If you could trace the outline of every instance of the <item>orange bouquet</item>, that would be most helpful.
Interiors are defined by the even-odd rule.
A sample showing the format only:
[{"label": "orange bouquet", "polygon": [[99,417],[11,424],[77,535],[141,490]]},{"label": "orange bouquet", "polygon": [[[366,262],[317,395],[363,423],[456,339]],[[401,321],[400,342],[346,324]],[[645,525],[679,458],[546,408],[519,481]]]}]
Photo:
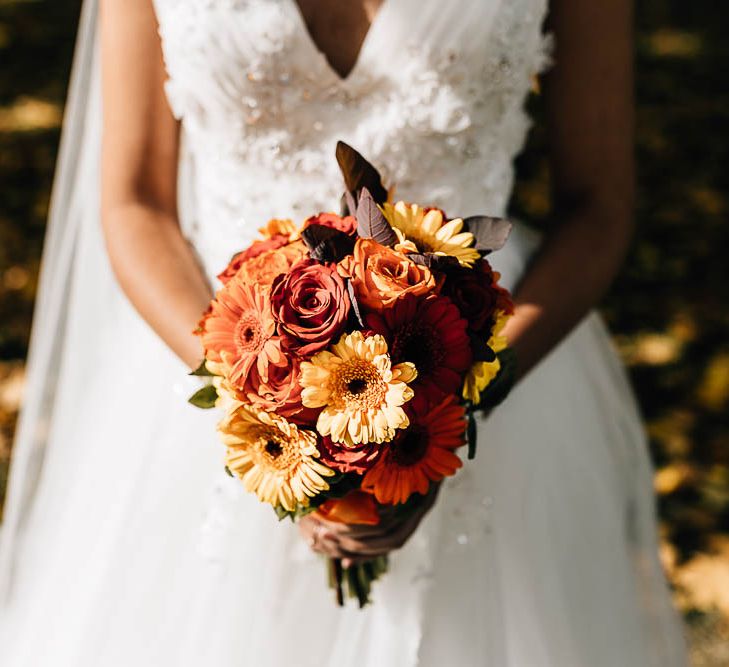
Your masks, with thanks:
[{"label": "orange bouquet", "polygon": [[[314,511],[332,522],[378,524],[380,508],[395,505],[404,511],[463,464],[456,451],[468,443],[470,458],[475,454],[474,410],[496,404],[509,388],[514,359],[500,331],[513,308],[510,296],[484,256],[505,244],[511,225],[504,220],[482,216],[450,219],[442,210],[404,202],[391,203],[377,171],[356,151],[340,141],[336,155],[346,183],[343,214],[319,213],[297,225],[289,220],[271,220],[261,231],[261,238],[234,256],[219,278],[223,285],[198,324],[205,360],[194,374],[211,378],[189,401],[200,407],[219,407],[225,413],[217,428],[226,447],[226,469],[263,502],[271,504],[280,518],[297,518]],[[350,566],[345,577],[338,562],[331,563],[332,581],[341,604],[344,588],[363,605],[369,600],[371,583],[387,569],[385,557]]]}]

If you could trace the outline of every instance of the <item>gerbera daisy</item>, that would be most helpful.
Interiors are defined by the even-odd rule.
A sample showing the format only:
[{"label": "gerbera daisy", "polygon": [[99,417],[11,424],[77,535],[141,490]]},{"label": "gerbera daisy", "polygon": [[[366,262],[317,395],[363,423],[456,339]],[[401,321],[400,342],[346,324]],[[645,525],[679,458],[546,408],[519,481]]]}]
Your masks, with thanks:
[{"label": "gerbera daisy", "polygon": [[414,394],[408,385],[417,375],[414,365],[407,362],[392,366],[385,339],[378,334],[365,338],[359,330],[349,334],[344,334],[330,350],[317,353],[310,361],[301,363],[302,402],[304,406],[314,408],[324,407],[317,420],[317,429],[321,435],[329,435],[333,441],[351,446],[373,442],[379,443],[391,440],[397,429],[408,427],[408,419],[402,407]]},{"label": "gerbera daisy", "polygon": [[269,220],[264,227],[258,229],[258,231],[265,239],[270,239],[280,235],[286,237],[290,242],[298,238],[298,231],[294,222],[289,219],[274,219]]},{"label": "gerbera daisy", "polygon": [[273,339],[275,325],[268,296],[265,290],[256,285],[246,284],[240,276],[236,274],[217,294],[211,305],[211,310],[202,323],[200,334],[206,358],[215,363],[222,363],[225,367],[225,373],[233,385],[240,386],[252,365],[256,364],[260,375],[266,377],[268,363],[281,363],[281,350]]},{"label": "gerbera daisy", "polygon": [[465,408],[458,404],[455,396],[451,395],[435,406],[425,401],[417,401],[418,405],[410,407],[411,418],[409,428],[398,433],[394,440],[387,446],[383,454],[363,478],[362,489],[373,492],[378,502],[385,504],[403,503],[414,493],[427,494],[431,482],[436,482],[454,474],[463,462],[453,451],[465,443]]},{"label": "gerbera daisy", "polygon": [[296,509],[297,504],[308,506],[310,498],[330,488],[325,479],[335,473],[317,460],[316,433],[301,429],[276,414],[259,411],[242,406],[227,416],[218,426],[223,441],[227,446],[226,464],[231,473],[242,481],[247,491],[256,493],[260,501],[292,511]]},{"label": "gerbera daisy", "polygon": [[425,209],[417,205],[400,201],[395,204],[385,203],[382,207],[383,213],[399,238],[399,242],[394,249],[404,252],[431,253],[452,256],[458,259],[461,264],[470,267],[481,256],[473,246],[475,237],[469,232],[462,232],[463,220],[459,218],[445,222],[441,209]]},{"label": "gerbera daisy", "polygon": [[[481,394],[497,375],[501,367],[498,357],[492,361],[476,361],[469,370],[466,376],[462,392],[463,398],[476,405],[480,404]],[[496,321],[487,344],[496,354],[507,347],[508,341],[501,333],[510,315],[506,312],[499,310],[496,314]]]},{"label": "gerbera daisy", "polygon": [[472,359],[471,345],[467,331],[468,324],[452,301],[447,297],[431,295],[425,298],[409,297],[400,300],[396,306],[381,313],[371,313],[366,316],[367,326],[377,333],[382,334],[390,343],[390,356],[394,364],[406,361],[413,363],[417,371],[417,378],[412,385],[416,394],[425,393],[431,401],[435,401],[445,393],[458,393],[462,385],[464,375],[471,365]]}]

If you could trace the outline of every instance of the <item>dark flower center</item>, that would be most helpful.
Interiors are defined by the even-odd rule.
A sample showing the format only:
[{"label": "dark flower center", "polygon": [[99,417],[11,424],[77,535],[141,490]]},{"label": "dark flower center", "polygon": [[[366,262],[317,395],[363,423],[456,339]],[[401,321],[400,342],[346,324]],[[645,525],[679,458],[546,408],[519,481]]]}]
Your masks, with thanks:
[{"label": "dark flower center", "polygon": [[365,390],[367,386],[367,382],[363,379],[353,379],[348,383],[347,388],[350,393],[355,396],[361,394]]},{"label": "dark flower center", "polygon": [[412,424],[409,428],[403,432],[393,442],[391,446],[390,455],[394,463],[402,467],[409,467],[417,463],[424,458],[428,448],[428,432],[424,429]]},{"label": "dark flower center", "polygon": [[249,353],[258,349],[260,342],[260,323],[257,317],[250,313],[246,313],[238,322],[235,328],[235,333],[236,347],[240,353]]},{"label": "dark flower center", "polygon": [[431,326],[422,322],[415,321],[406,323],[396,331],[391,349],[391,356],[394,365],[405,361],[413,363],[417,370],[419,379],[429,377],[435,369],[439,367],[444,357],[444,349],[438,332]]},{"label": "dark flower center", "polygon": [[270,456],[275,459],[283,453],[283,450],[279,442],[272,440],[268,440],[264,448],[266,452]]}]

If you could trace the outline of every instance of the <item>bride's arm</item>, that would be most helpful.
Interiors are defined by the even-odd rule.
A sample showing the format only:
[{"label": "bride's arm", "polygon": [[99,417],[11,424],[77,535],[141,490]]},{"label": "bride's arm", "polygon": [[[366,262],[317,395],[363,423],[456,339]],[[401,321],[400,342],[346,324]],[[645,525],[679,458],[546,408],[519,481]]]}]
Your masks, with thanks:
[{"label": "bride's arm", "polygon": [[179,129],[165,99],[163,85],[165,74],[156,20],[150,0],[102,0],[100,18],[102,65],[103,123],[101,187],[102,223],[112,267],[122,288],[134,306],[175,353],[192,368],[203,358],[200,344],[192,331],[210,299],[210,288],[192,251],[182,234],[177,220],[176,191]]},{"label": "bride's arm", "polygon": [[553,0],[549,25],[556,38],[555,67],[546,78],[545,90],[554,200],[553,224],[538,255],[527,271],[515,293],[517,308],[505,331],[517,354],[520,375],[524,374],[558,343],[600,299],[619,269],[632,233],[633,186],[634,172],[633,151],[632,0]]},{"label": "bride's arm", "polygon": [[[546,86],[554,190],[556,197],[555,223],[537,257],[530,266],[516,292],[516,312],[505,331],[518,356],[519,374],[523,375],[557,344],[599,300],[620,266],[631,235],[633,195],[632,0],[553,0],[550,24],[556,38],[556,66],[549,76]],[[356,560],[388,552],[403,545],[433,503],[428,498],[414,518],[384,521],[375,528],[333,524],[308,515],[301,522],[301,530],[320,552],[330,556]]]}]

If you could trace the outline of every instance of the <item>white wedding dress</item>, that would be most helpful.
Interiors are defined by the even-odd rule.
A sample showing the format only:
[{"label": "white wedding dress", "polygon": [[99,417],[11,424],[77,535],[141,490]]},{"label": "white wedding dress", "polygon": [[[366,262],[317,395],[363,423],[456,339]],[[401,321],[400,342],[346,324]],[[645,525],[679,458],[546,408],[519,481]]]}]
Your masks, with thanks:
[{"label": "white wedding dress", "polygon": [[[279,523],[272,512],[225,475],[213,415],[186,404],[196,382],[130,307],[111,278],[98,227],[98,73],[92,0],[85,10],[49,231],[30,359],[28,396],[19,428],[5,517],[1,564],[7,589],[0,611],[0,661],[4,667],[284,667],[392,667],[460,665],[467,667],[671,667],[686,664],[682,635],[657,558],[655,518],[646,443],[629,385],[598,316],[590,315],[479,427],[479,454],[445,485],[437,504],[407,545],[391,557],[391,571],[374,588],[374,604],[365,610],[336,608],[319,558],[311,553],[290,523]],[[182,121],[180,221],[212,281],[234,250],[248,244],[268,219],[337,208],[342,185],[334,157],[335,140],[345,139],[378,166],[399,197],[442,207],[452,214],[505,214],[513,182],[512,160],[522,146],[529,123],[522,106],[533,75],[546,65],[548,41],[541,33],[547,0],[386,0],[368,33],[354,70],[344,80],[336,74],[311,39],[294,0],[156,0],[171,108]],[[508,285],[515,285],[537,241],[518,225],[506,247],[492,257]]]}]

